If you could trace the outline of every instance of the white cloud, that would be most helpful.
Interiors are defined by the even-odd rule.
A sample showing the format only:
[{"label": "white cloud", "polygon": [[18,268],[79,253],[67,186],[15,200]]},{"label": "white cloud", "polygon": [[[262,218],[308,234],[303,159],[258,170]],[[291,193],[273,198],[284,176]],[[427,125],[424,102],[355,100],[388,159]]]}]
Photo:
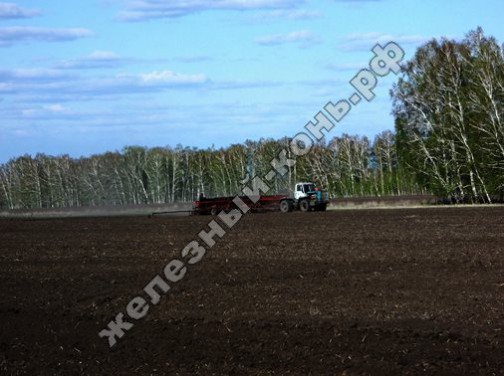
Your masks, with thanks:
[{"label": "white cloud", "polygon": [[213,60],[210,56],[199,55],[195,55],[193,56],[183,56],[175,57],[167,60],[170,60],[185,63],[199,63],[201,62]]},{"label": "white cloud", "polygon": [[31,82],[52,81],[66,79],[70,76],[58,70],[53,69],[37,68],[32,68],[30,69],[0,70],[0,80],[4,84],[12,83],[17,82]]},{"label": "white cloud", "polygon": [[98,69],[117,68],[129,64],[143,64],[147,63],[164,64],[172,62],[183,63],[187,64],[192,63],[199,63],[213,60],[212,57],[203,55],[181,56],[159,59],[151,59],[127,57],[122,56],[112,51],[102,51],[98,50],[93,52],[86,56],[59,61],[53,63],[54,68],[59,69]]},{"label": "white cloud", "polygon": [[214,90],[238,90],[247,89],[264,88],[268,88],[277,87],[283,85],[283,83],[279,81],[254,80],[252,81],[234,80],[224,81],[212,82],[211,88]]},{"label": "white cloud", "polygon": [[155,93],[171,89],[195,88],[203,86],[210,82],[204,74],[184,74],[167,70],[133,74],[122,74],[114,76],[83,76],[59,70],[43,69],[29,69],[27,70],[0,70],[0,92],[5,96],[20,98],[25,101],[44,102],[50,100],[50,103],[69,101],[89,100],[95,98],[111,96],[123,96],[135,94]]},{"label": "white cloud", "polygon": [[29,108],[31,109],[23,109],[21,112],[21,116],[24,118],[32,118],[36,116],[38,110]]},{"label": "white cloud", "polygon": [[17,137],[27,137],[32,136],[32,132],[26,129],[15,129],[11,131],[11,134]]},{"label": "white cloud", "polygon": [[48,105],[44,106],[44,109],[54,113],[62,113],[67,111],[67,110],[63,105],[59,104],[51,104],[53,105]]},{"label": "white cloud", "polygon": [[395,34],[375,32],[369,32],[365,33],[353,33],[346,36],[341,46],[342,50],[350,51],[371,50],[374,45],[378,43],[382,44],[382,45],[392,41],[402,46],[417,46],[426,42],[432,38],[416,34]]},{"label": "white cloud", "polygon": [[367,67],[368,64],[364,63],[329,63],[324,66],[324,67],[329,70],[338,71],[356,71],[356,72],[363,68]]},{"label": "white cloud", "polygon": [[56,64],[56,68],[63,69],[86,69],[109,68],[114,68],[124,64],[131,59],[123,58],[119,55],[114,52],[110,51],[102,51],[98,50],[93,52],[87,56],[81,58],[65,60],[60,62]]},{"label": "white cloud", "polygon": [[164,71],[156,71],[148,73],[142,74],[139,76],[142,83],[150,85],[163,84],[194,84],[203,83],[208,80],[205,76],[201,74],[195,75],[186,75],[166,70]]},{"label": "white cloud", "polygon": [[314,44],[320,41],[312,32],[305,30],[299,30],[301,31],[296,31],[286,34],[277,34],[264,36],[256,39],[257,44],[268,46],[284,44],[289,43],[297,43],[306,46]]},{"label": "white cloud", "polygon": [[89,59],[94,60],[116,60],[120,58],[119,55],[111,51],[102,51],[98,50],[93,52],[89,55]]},{"label": "white cloud", "polygon": [[45,119],[57,117],[67,117],[72,114],[67,108],[60,104],[50,104],[42,106],[23,108],[19,110],[19,114],[22,118],[33,119]]},{"label": "white cloud", "polygon": [[36,9],[23,8],[13,3],[0,2],[0,19],[14,19],[29,18],[34,17],[40,15],[40,11]]},{"label": "white cloud", "polygon": [[300,10],[292,9],[284,9],[280,10],[274,10],[262,13],[251,18],[256,21],[277,20],[275,19],[288,20],[306,20],[321,17],[321,13],[317,11],[312,11],[304,9],[298,9]]},{"label": "white cloud", "polygon": [[0,28],[0,46],[8,46],[14,43],[22,42],[35,41],[55,42],[76,40],[76,39],[93,36],[93,32],[87,29],[81,28],[64,28],[62,29],[52,28],[32,27],[24,26],[18,26],[14,27],[4,27]]},{"label": "white cloud", "polygon": [[139,21],[157,18],[180,17],[211,10],[222,10],[241,11],[271,9],[287,9],[295,7],[304,2],[304,0],[172,0],[168,1],[152,0],[129,1],[126,10],[120,13],[120,18],[127,21]]}]

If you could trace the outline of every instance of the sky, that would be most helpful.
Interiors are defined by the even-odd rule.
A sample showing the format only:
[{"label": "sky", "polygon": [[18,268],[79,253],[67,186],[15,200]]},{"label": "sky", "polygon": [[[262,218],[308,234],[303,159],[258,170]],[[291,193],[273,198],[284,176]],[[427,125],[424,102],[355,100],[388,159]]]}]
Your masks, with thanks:
[{"label": "sky", "polygon": [[[202,148],[226,146],[250,140],[295,136],[328,102],[348,98],[354,91],[349,82],[374,56],[371,50],[375,44],[394,41],[406,51],[405,61],[411,59],[416,49],[430,39],[444,37],[460,40],[471,30],[481,25],[485,33],[504,43],[504,28],[501,17],[504,12],[504,0],[423,0],[72,0],[15,0],[0,3],[0,164],[20,155],[41,153],[77,157],[119,150],[128,145],[171,147],[179,145]],[[392,74],[379,80],[372,102],[361,101],[326,137],[331,138],[345,133],[366,136],[372,140],[377,133],[394,128],[389,91],[398,77]]]}]

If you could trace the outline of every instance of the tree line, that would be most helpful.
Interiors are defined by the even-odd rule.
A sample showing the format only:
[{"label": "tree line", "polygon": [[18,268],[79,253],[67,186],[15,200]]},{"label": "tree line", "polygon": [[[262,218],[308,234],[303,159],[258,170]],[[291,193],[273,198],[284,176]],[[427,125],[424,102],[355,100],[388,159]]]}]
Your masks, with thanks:
[{"label": "tree line", "polygon": [[[150,148],[134,146],[124,148],[121,152],[112,152],[88,157],[72,158],[68,156],[26,155],[0,165],[0,205],[3,209],[136,204],[185,202],[195,200],[202,192],[207,196],[231,196],[239,193],[245,176],[251,173],[263,176],[272,169],[270,163],[283,148],[289,150],[290,138],[278,140],[265,139],[237,144],[224,148],[195,149],[178,146],[174,148]],[[271,193],[287,193],[297,181],[313,181],[330,192],[332,196],[381,195],[396,195],[421,191],[421,187],[399,166],[394,134],[388,130],[377,136],[372,143],[365,137],[346,135],[316,144],[310,153],[298,159],[285,176],[274,179]]]}]

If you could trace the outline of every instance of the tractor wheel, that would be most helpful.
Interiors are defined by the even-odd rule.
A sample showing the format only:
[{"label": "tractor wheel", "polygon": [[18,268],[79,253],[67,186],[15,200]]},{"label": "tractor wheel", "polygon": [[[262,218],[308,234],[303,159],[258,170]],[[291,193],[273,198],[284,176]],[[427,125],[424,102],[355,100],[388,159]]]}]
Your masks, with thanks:
[{"label": "tractor wheel", "polygon": [[319,204],[314,207],[314,211],[318,211],[316,212],[322,211],[326,211],[327,205],[328,204]]},{"label": "tractor wheel", "polygon": [[310,206],[308,200],[302,200],[299,204],[300,210],[303,212],[308,212],[310,210]]},{"label": "tractor wheel", "polygon": [[217,207],[213,207],[211,210],[210,214],[213,216],[217,216],[219,212],[219,209]]},{"label": "tractor wheel", "polygon": [[293,208],[292,202],[288,200],[284,200],[280,202],[280,211],[283,213],[291,212]]}]

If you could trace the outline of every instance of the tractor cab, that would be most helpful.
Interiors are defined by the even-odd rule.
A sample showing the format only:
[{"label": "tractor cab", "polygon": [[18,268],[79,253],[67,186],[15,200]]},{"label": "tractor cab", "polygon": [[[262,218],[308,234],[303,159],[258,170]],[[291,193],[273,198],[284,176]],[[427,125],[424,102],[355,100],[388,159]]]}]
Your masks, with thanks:
[{"label": "tractor cab", "polygon": [[316,193],[315,185],[313,183],[309,182],[302,182],[296,184],[295,189],[294,196],[296,200],[298,200],[302,198],[308,197],[312,194]]}]

